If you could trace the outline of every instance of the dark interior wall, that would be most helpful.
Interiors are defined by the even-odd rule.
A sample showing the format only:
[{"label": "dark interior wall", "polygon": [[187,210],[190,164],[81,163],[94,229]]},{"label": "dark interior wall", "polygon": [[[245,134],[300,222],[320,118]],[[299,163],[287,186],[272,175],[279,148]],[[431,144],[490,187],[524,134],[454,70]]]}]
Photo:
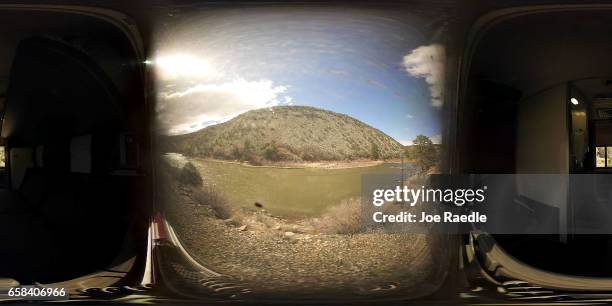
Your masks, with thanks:
[{"label": "dark interior wall", "polygon": [[[6,93],[8,81],[8,77],[16,49],[20,41],[28,37],[37,36],[48,37],[71,42],[85,50],[88,46],[85,42],[87,41],[86,37],[95,38],[94,40],[99,41],[105,40],[108,44],[110,38],[118,42],[113,44],[114,52],[128,53],[133,52],[125,42],[125,37],[113,26],[100,20],[90,17],[73,14],[63,14],[59,19],[57,13],[32,11],[17,13],[17,11],[0,11],[0,96]],[[96,48],[101,48],[99,44]]]},{"label": "dark interior wall", "polygon": [[[63,43],[83,53],[85,57],[94,62],[113,85],[120,99],[116,99],[123,103],[120,107],[127,110],[124,115],[130,118],[130,123],[143,114],[149,114],[145,109],[143,98],[142,65],[135,56],[137,52],[124,33],[113,25],[101,20],[82,15],[32,11],[25,14],[16,14],[9,11],[0,11],[0,97],[5,96],[9,87],[8,82],[15,59],[16,50],[22,40],[34,37],[48,38],[55,41],[59,44]],[[80,104],[85,105],[90,104],[95,106],[95,101],[91,102],[84,89],[58,86],[56,80],[70,71],[61,72],[56,75],[50,75],[52,63],[40,66],[41,76],[37,78],[39,85],[39,90],[33,90],[32,96],[45,96],[40,100],[49,101],[56,98],[64,102],[69,99],[80,100]],[[45,107],[53,113],[57,113],[62,104],[55,103],[55,110],[41,102],[37,102],[37,108]],[[131,130],[142,129],[144,120],[130,126]],[[13,129],[14,122],[4,124],[8,130]],[[6,137],[15,132],[6,131],[1,134]],[[107,111],[100,113],[99,118],[108,115]],[[43,93],[45,89],[51,89],[52,93]],[[21,106],[13,104],[12,109]],[[31,67],[37,74],[36,67]],[[55,122],[48,125],[54,126]],[[58,49],[54,51],[64,52]],[[4,105],[0,105],[1,110]]]},{"label": "dark interior wall", "polygon": [[517,102],[521,96],[521,92],[501,84],[484,80],[474,80],[469,84],[467,100],[471,102],[466,109],[463,121],[465,134],[462,140],[464,149],[463,160],[468,173],[513,173],[515,169],[516,122]]},{"label": "dark interior wall", "polygon": [[597,146],[599,146],[612,145],[612,122],[608,121],[599,121],[595,123],[595,136],[596,134],[595,141]]},{"label": "dark interior wall", "polygon": [[[111,169],[112,152],[117,150],[118,133],[125,129],[125,103],[108,73],[86,53],[66,41],[37,36],[21,40],[16,49],[9,78],[10,82],[7,92],[7,103],[4,115],[2,135],[9,143],[11,154],[11,187],[16,190],[20,188],[23,179],[30,167],[42,167],[49,171],[75,171],[74,161],[84,160],[89,161],[85,168],[89,173],[93,169],[96,174],[108,173]],[[73,152],[71,145],[75,138],[83,135],[92,135],[88,149]],[[35,162],[35,148],[41,146],[41,163]]]},{"label": "dark interior wall", "polygon": [[479,43],[472,60],[471,75],[477,78],[493,80],[520,90],[527,97],[547,88],[569,81],[597,77],[606,77],[612,75],[612,42],[604,37],[612,37],[612,14],[608,11],[565,12],[542,14],[534,14],[508,19],[490,29]]},{"label": "dark interior wall", "polygon": [[[538,173],[567,173],[570,157],[560,151],[568,149],[569,137],[560,137],[569,133],[569,122],[564,110],[567,100],[560,89],[554,103],[548,104],[543,101],[553,99],[550,95],[573,80],[604,78],[612,74],[612,41],[601,37],[612,37],[612,14],[608,11],[581,11],[577,12],[538,13],[506,19],[492,27],[480,38],[472,56],[467,89],[461,108],[460,151],[460,162],[468,172],[511,173],[518,171],[534,171]],[[511,98],[503,92],[517,91],[517,98]],[[496,90],[491,84],[497,84]]]},{"label": "dark interior wall", "polygon": [[65,140],[76,135],[90,133],[97,128],[119,129],[123,115],[119,96],[110,79],[85,53],[80,52],[63,42],[34,37],[23,40],[19,45],[12,66],[3,123],[2,136],[18,146],[30,146]]},{"label": "dark interior wall", "polygon": [[537,173],[560,174],[569,173],[569,144],[567,112],[567,85],[564,84],[544,91],[538,94],[522,100],[519,104],[517,120],[517,142],[516,149],[517,153],[516,168],[516,173]]},{"label": "dark interior wall", "polygon": [[506,86],[489,81],[473,80],[469,89],[469,103],[464,120],[464,163],[469,173],[567,173],[569,162],[568,158],[569,142],[567,123],[566,104],[567,98],[565,85],[561,85],[522,100],[520,92]]}]

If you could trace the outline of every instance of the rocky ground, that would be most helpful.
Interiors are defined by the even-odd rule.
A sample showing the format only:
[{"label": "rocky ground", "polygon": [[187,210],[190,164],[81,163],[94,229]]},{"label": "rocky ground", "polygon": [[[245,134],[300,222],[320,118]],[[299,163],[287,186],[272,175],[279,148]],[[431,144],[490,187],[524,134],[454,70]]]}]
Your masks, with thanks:
[{"label": "rocky ground", "polygon": [[401,291],[414,294],[425,293],[441,281],[446,271],[450,251],[443,236],[415,234],[390,234],[373,232],[347,235],[318,233],[312,222],[296,220],[290,221],[272,216],[262,209],[244,210],[228,219],[223,220],[215,216],[215,212],[208,205],[201,205],[192,199],[189,190],[179,188],[170,196],[174,198],[172,207],[166,213],[188,251],[202,263],[217,272],[239,278],[257,293],[289,293],[314,294],[330,291],[343,291],[349,294],[381,294],[389,289],[395,292]]}]

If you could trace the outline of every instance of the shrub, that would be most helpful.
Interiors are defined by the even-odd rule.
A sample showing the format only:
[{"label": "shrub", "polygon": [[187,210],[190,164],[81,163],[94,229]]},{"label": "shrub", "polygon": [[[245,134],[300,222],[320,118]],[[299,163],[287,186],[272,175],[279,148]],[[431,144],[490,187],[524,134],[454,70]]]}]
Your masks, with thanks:
[{"label": "shrub", "polygon": [[375,160],[379,160],[380,158],[380,151],[377,143],[373,141],[371,141],[370,156],[371,159]]},{"label": "shrub", "polygon": [[330,207],[317,221],[313,222],[313,226],[315,227],[323,233],[330,234],[356,234],[364,231],[364,225],[362,221],[361,206],[361,200],[358,198],[352,198],[347,200],[344,200],[338,205]]},{"label": "shrub", "polygon": [[197,187],[202,186],[203,182],[202,178],[199,172],[195,166],[191,162],[187,162],[183,167],[180,172],[178,178],[179,182],[184,185]]},{"label": "shrub", "polygon": [[267,145],[265,149],[264,150],[264,156],[267,160],[274,161],[278,160],[277,147],[274,143]]},{"label": "shrub", "polygon": [[266,146],[264,150],[264,155],[265,159],[272,161],[291,161],[299,159],[290,149],[282,146],[275,143],[271,143]]},{"label": "shrub", "polygon": [[241,148],[239,147],[233,147],[231,150],[231,155],[232,159],[236,160],[240,160],[242,158],[243,154],[243,152]]},{"label": "shrub", "polygon": [[193,191],[191,197],[197,204],[202,205],[206,205],[210,207],[218,218],[224,219],[228,219],[232,217],[234,213],[234,209],[230,205],[226,198],[222,193],[211,186],[204,186],[204,187],[197,189]]},{"label": "shrub", "polygon": [[244,161],[248,162],[251,165],[255,166],[259,166],[263,165],[263,164],[260,158],[254,154],[250,154],[246,156],[245,155]]},{"label": "shrub", "polygon": [[308,145],[302,148],[302,154],[301,158],[306,161],[315,161],[320,159],[319,156],[320,151],[319,151],[317,147],[312,145]]},{"label": "shrub", "polygon": [[312,161],[333,160],[337,160],[344,159],[344,156],[342,156],[336,152],[331,152],[317,146],[313,145],[307,145],[302,148],[302,160],[307,161]]}]

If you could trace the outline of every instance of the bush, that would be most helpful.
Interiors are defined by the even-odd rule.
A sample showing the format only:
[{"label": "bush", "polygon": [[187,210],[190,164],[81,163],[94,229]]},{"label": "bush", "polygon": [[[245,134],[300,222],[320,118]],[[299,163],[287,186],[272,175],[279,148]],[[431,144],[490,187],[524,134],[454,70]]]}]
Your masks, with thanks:
[{"label": "bush", "polygon": [[289,149],[275,143],[271,143],[266,146],[264,150],[264,156],[266,160],[273,161],[293,161],[299,158]]},{"label": "bush", "polygon": [[373,141],[372,140],[370,151],[371,151],[370,156],[371,159],[375,160],[379,160],[380,158],[380,151],[377,143]]},{"label": "bush", "polygon": [[187,162],[183,167],[180,172],[178,178],[179,182],[184,185],[198,187],[202,186],[203,182],[202,178],[199,172],[195,166],[191,162]]},{"label": "bush", "polygon": [[228,219],[232,217],[234,213],[234,209],[230,205],[226,198],[222,193],[211,186],[204,186],[203,188],[197,189],[193,191],[191,197],[197,204],[202,205],[206,205],[210,207],[218,218],[223,219]]},{"label": "bush", "polygon": [[336,152],[331,152],[319,147],[315,145],[307,145],[302,148],[302,152],[301,156],[302,160],[307,161],[323,161],[340,160],[345,158],[345,157]]},{"label": "bush", "polygon": [[361,204],[361,200],[358,198],[352,198],[347,200],[343,200],[340,204],[329,208],[318,221],[313,222],[313,226],[315,227],[323,233],[330,234],[356,234],[364,231],[364,225],[362,221]]},{"label": "bush", "polygon": [[243,154],[242,149],[239,147],[233,147],[231,150],[232,153],[231,154],[232,159],[236,160],[240,160],[242,158]]},{"label": "bush", "polygon": [[305,161],[314,161],[319,159],[319,151],[317,147],[310,145],[308,145],[304,147],[303,146],[302,151],[301,158]]},{"label": "bush", "polygon": [[251,165],[255,166],[259,166],[263,165],[263,164],[260,158],[253,154],[249,154],[251,155],[246,156],[244,160],[245,161]]}]

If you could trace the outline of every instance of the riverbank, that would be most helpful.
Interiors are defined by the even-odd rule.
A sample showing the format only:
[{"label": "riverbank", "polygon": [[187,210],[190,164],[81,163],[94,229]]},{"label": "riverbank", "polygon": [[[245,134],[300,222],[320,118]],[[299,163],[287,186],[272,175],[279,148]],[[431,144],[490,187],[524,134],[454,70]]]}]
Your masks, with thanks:
[{"label": "riverbank", "polygon": [[[180,167],[189,160],[239,165],[247,167],[262,168],[295,169],[304,169],[308,168],[321,169],[345,169],[369,167],[373,167],[385,164],[398,164],[402,162],[402,159],[377,160],[361,160],[339,161],[321,161],[303,162],[281,161],[277,162],[267,161],[262,161],[260,165],[254,165],[247,162],[235,160],[223,160],[210,158],[194,157],[188,157],[178,153],[170,152],[163,154],[181,162],[176,166]],[[404,164],[408,164],[405,160]]]},{"label": "riverbank", "polygon": [[326,169],[347,169],[354,168],[373,167],[387,163],[390,161],[376,160],[366,160],[344,161],[324,161],[302,162],[272,162],[266,161],[259,165],[253,165],[246,162],[205,158],[191,158],[195,160],[223,163],[236,164],[247,167],[266,168],[293,169],[303,169],[307,168]]}]

